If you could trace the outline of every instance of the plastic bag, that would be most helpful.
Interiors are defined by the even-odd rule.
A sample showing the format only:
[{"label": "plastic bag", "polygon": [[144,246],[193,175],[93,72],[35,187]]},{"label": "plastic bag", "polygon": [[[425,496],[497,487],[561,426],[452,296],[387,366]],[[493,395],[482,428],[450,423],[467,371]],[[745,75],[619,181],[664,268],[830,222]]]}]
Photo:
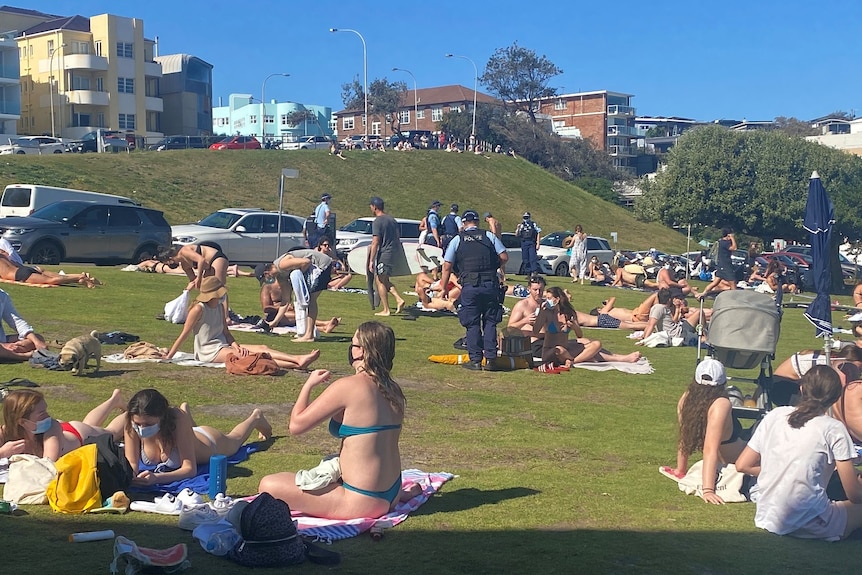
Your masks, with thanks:
[{"label": "plastic bag", "polygon": [[176,324],[183,324],[187,318],[189,307],[188,297],[189,291],[187,290],[183,290],[182,294],[173,300],[165,304],[164,311],[164,317],[166,321]]},{"label": "plastic bag", "polygon": [[28,454],[15,454],[10,457],[9,473],[3,494],[4,498],[11,502],[19,504],[47,504],[46,488],[56,476],[57,472],[54,464],[51,460]]}]

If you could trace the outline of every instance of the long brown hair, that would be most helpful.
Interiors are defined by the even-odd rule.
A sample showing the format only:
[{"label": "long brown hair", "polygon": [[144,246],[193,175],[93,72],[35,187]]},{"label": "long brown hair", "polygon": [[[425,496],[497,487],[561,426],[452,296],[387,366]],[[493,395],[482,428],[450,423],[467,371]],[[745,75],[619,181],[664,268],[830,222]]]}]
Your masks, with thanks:
[{"label": "long brown hair", "polygon": [[125,417],[125,428],[128,433],[135,433],[132,429],[132,415],[138,415],[159,418],[159,431],[157,435],[165,444],[174,445],[174,434],[176,427],[176,416],[174,410],[170,406],[167,399],[157,390],[150,388],[139,391],[133,395],[128,404]]},{"label": "long brown hair", "polygon": [[680,411],[679,420],[679,450],[689,456],[696,451],[702,450],[707,426],[708,411],[715,400],[721,397],[727,397],[726,388],[724,384],[714,386],[700,384],[693,380],[689,386],[685,400]]},{"label": "long brown hair", "polygon": [[565,315],[568,320],[574,319],[576,315],[576,311],[571,304],[569,299],[564,290],[556,286],[546,287],[546,291],[550,292],[552,295],[560,300],[558,307],[557,312]]},{"label": "long brown hair", "polygon": [[364,358],[364,370],[375,382],[383,395],[398,413],[403,414],[406,403],[406,399],[400,387],[391,377],[391,372],[395,355],[395,334],[390,326],[374,321],[368,321],[359,325],[357,329],[357,339],[363,350]]},{"label": "long brown hair", "polygon": [[[11,441],[24,439],[25,435],[22,430],[21,424],[21,420],[27,419],[37,405],[45,399],[41,392],[30,389],[10,391],[3,401],[4,441]],[[37,441],[42,440],[37,435]]]},{"label": "long brown hair", "polygon": [[800,386],[802,394],[802,399],[788,418],[788,422],[791,427],[797,429],[803,427],[808,421],[822,414],[842,396],[842,385],[838,374],[831,366],[815,365],[800,380]]}]

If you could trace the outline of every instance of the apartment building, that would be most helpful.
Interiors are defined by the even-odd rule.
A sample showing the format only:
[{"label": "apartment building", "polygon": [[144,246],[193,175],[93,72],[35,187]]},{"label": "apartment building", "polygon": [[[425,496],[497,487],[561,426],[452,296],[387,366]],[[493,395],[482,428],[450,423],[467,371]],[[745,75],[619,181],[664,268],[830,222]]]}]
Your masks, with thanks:
[{"label": "apartment building", "polygon": [[[458,85],[443,86],[411,90],[406,92],[397,113],[399,117],[401,130],[428,130],[439,133],[438,123],[442,121],[444,113],[451,112],[473,113],[474,89]],[[364,109],[345,109],[335,113],[333,130],[341,138],[365,134]],[[385,137],[393,134],[390,125],[382,116],[370,114],[367,134]],[[499,101],[485,93],[477,92],[475,98],[477,103],[498,105]]]},{"label": "apartment building", "polygon": [[161,117],[161,131],[168,135],[205,136],[213,135],[212,86],[212,65],[197,57],[186,54],[172,54],[174,55],[157,56],[153,59],[161,65],[163,75],[160,84],[160,94],[165,107]]},{"label": "apartment building", "polygon": [[21,104],[20,76],[18,65],[18,52],[17,43],[12,34],[0,34],[0,135],[17,135],[17,123],[20,118]]},{"label": "apartment building", "polygon": [[97,128],[120,130],[143,137],[160,136],[163,101],[160,95],[161,65],[154,61],[156,48],[155,41],[144,38],[144,22],[139,19],[103,14],[88,18],[81,16],[62,17],[25,10],[3,7],[0,14],[3,28],[33,24],[16,30],[21,88],[21,110],[17,128],[20,134],[37,134],[50,133],[60,137],[77,138]]},{"label": "apartment building", "polygon": [[561,95],[540,99],[535,113],[551,118],[554,132],[563,137],[584,138],[591,140],[598,149],[607,151],[611,158],[614,166],[623,171],[634,173],[634,159],[637,154],[636,140],[638,135],[634,122],[636,110],[630,105],[633,95],[603,90]]},{"label": "apartment building", "polygon": [[[254,136],[264,144],[266,140],[292,141],[301,136],[308,135],[331,135],[330,122],[332,111],[330,107],[292,102],[279,102],[270,99],[264,106],[260,100],[250,94],[230,94],[227,106],[219,105],[212,108],[212,133],[218,135],[233,135]],[[290,123],[302,115],[302,120],[295,124]]]}]

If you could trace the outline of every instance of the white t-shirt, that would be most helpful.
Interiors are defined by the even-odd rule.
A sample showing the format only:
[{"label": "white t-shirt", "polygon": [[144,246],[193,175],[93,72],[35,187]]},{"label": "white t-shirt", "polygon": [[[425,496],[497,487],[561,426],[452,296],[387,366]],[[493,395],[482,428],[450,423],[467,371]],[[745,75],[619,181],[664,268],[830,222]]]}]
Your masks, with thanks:
[{"label": "white t-shirt", "polygon": [[829,504],[826,488],[836,467],[836,461],[851,460],[855,455],[851,438],[845,426],[840,422],[826,415],[817,416],[798,429],[792,428],[786,419],[794,410],[793,406],[778,407],[767,413],[756,430],[748,446],[761,455],[761,472],[757,479],[759,495],[756,505],[755,525],[776,534],[783,535],[794,532],[825,512]]},{"label": "white t-shirt", "polygon": [[7,252],[9,259],[15,263],[23,266],[23,261],[18,253],[11,244],[4,238],[0,237],[0,250]]}]

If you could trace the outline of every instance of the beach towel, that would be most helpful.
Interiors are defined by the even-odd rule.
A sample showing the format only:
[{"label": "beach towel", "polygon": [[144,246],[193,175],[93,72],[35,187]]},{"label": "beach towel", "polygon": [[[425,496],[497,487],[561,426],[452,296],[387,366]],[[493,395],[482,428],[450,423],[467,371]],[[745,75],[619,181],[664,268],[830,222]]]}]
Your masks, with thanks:
[{"label": "beach towel", "polygon": [[108,355],[102,357],[102,361],[109,363],[172,363],[177,365],[199,367],[208,367],[224,369],[225,363],[207,363],[196,360],[193,353],[183,352],[177,352],[173,358],[169,359],[161,359],[125,358],[123,353],[117,353]]},{"label": "beach towel", "polygon": [[6,283],[19,285],[27,287],[45,288],[49,288],[62,287],[59,285],[45,284],[41,284],[22,282],[11,280],[0,279],[0,283]]},{"label": "beach towel", "polygon": [[[184,489],[188,488],[196,493],[207,493],[209,488],[209,463],[198,464],[196,475],[190,478],[163,484],[144,486],[134,486],[129,488],[130,491],[141,492],[165,493],[178,494]],[[248,459],[251,454],[259,450],[259,443],[255,442],[243,445],[237,452],[227,458],[228,465],[234,465]],[[156,466],[147,466],[142,463],[138,463],[141,470],[152,470]]]},{"label": "beach towel", "polygon": [[379,518],[362,518],[347,520],[335,520],[312,517],[295,512],[291,514],[297,522],[298,531],[303,535],[326,541],[344,539],[356,536],[370,529],[376,524],[394,526],[406,520],[409,514],[417,509],[442,487],[444,483],[456,477],[452,474],[443,472],[427,473],[417,469],[410,469],[402,471],[402,487],[408,487],[414,483],[422,486],[422,493],[408,501],[398,503],[393,511]]},{"label": "beach towel", "polygon": [[[256,324],[246,323],[240,323],[238,324],[233,324],[229,326],[229,330],[247,332],[262,333],[265,331],[261,328],[256,326]],[[280,335],[290,333],[296,333],[296,326],[279,326],[271,329],[270,333],[278,334]]]},{"label": "beach towel", "polygon": [[633,363],[623,362],[585,362],[573,364],[572,367],[598,371],[616,370],[631,374],[650,374],[655,371],[647,358],[641,357],[638,361]]}]

